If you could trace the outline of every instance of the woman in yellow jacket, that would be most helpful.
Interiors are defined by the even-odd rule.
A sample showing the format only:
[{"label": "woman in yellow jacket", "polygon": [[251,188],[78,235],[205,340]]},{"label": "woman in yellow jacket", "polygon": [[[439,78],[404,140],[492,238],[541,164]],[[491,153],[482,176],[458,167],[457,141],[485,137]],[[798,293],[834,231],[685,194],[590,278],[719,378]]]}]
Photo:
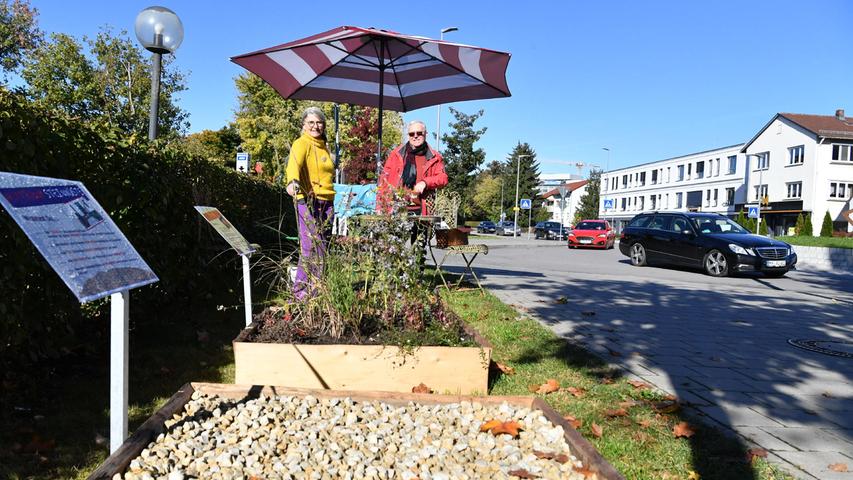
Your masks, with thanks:
[{"label": "woman in yellow jacket", "polygon": [[302,114],[302,134],[292,145],[286,169],[286,191],[297,200],[297,222],[300,244],[300,254],[294,286],[294,295],[299,300],[305,299],[311,292],[311,285],[320,279],[322,272],[322,263],[328,239],[331,233],[331,224],[333,217],[333,205],[335,193],[333,183],[335,165],[326,147],[325,124],[325,116],[321,109],[309,106]]}]

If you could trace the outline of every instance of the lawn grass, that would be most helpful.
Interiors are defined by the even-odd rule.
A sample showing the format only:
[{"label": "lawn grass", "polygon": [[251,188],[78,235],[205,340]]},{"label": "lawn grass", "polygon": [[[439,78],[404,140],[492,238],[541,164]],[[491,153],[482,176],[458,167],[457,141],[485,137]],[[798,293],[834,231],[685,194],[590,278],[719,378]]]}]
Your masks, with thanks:
[{"label": "lawn grass", "polygon": [[836,248],[842,248],[853,249],[853,238],[837,237],[825,237],[803,236],[778,236],[777,239],[788,243],[792,245],[810,246]]},{"label": "lawn grass", "polygon": [[[637,389],[597,357],[557,336],[533,319],[522,316],[490,294],[482,295],[476,290],[447,292],[446,300],[455,311],[493,344],[493,360],[512,367],[516,372],[511,375],[501,374],[490,388],[491,395],[531,395],[530,386],[543,384],[549,379],[556,379],[562,388],[574,387],[582,390],[579,397],[568,391],[559,391],[541,396],[562,415],[570,415],[583,422],[578,429],[601,453],[604,457],[628,479],[687,479],[694,471],[704,480],[771,479],[791,478],[760,458],[750,463],[745,461],[747,448],[738,441],[691,418],[682,418],[682,412],[658,413],[652,405],[665,399],[664,394],[648,389]],[[697,432],[690,438],[676,438],[672,432],[674,425],[686,420]],[[604,430],[598,439],[592,432],[593,422]],[[624,407],[627,416],[615,411]]]}]

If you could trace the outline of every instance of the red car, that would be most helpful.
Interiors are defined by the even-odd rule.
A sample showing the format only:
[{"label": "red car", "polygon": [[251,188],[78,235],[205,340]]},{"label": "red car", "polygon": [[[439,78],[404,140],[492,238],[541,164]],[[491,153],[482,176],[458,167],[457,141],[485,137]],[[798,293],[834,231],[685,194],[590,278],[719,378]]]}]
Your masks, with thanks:
[{"label": "red car", "polygon": [[577,224],[569,234],[568,239],[568,248],[583,247],[587,247],[609,249],[614,247],[615,241],[615,234],[607,221],[603,220],[583,220]]}]

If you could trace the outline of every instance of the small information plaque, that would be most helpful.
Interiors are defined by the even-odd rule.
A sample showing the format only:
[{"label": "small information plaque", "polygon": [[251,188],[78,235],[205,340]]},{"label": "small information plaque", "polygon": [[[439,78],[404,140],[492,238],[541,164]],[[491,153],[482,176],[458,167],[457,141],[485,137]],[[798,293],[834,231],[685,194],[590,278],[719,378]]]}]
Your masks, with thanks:
[{"label": "small information plaque", "polygon": [[26,234],[38,250],[82,304],[122,291],[156,282],[158,278],[81,182],[0,172],[0,202]]},{"label": "small information plaque", "polygon": [[232,247],[241,255],[248,255],[256,251],[243,236],[225,217],[217,208],[206,206],[195,206],[195,208],[210,224],[226,241]]}]

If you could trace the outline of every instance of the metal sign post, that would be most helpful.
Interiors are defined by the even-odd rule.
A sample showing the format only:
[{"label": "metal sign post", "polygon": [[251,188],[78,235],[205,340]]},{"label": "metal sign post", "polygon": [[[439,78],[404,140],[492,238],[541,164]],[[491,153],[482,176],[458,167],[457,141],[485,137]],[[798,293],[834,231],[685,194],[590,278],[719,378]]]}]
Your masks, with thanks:
[{"label": "metal sign post", "polygon": [[242,258],[245,314],[246,327],[250,325],[252,320],[250,266],[249,257],[257,250],[243,236],[224,216],[217,208],[206,206],[195,206],[195,208],[208,222]]},{"label": "metal sign post", "polygon": [[560,195],[560,214],[559,221],[560,219],[559,239],[563,239],[563,226],[565,218],[565,197],[567,192],[567,188],[563,185],[557,188]]},{"label": "metal sign post", "polygon": [[[110,335],[110,453],[115,452],[127,437],[128,429],[128,376],[129,354],[129,290],[124,290],[120,292],[111,294],[110,305],[111,312]],[[121,415],[115,415],[118,411]]]},{"label": "metal sign post", "polygon": [[157,277],[81,182],[0,172],[0,202],[41,254],[82,304],[110,295],[110,453],[115,452],[122,444],[127,436],[129,334],[129,290],[158,281]]},{"label": "metal sign post", "polygon": [[[532,203],[531,199],[521,199],[520,204],[520,209],[526,209],[529,211],[528,228],[528,241],[530,238],[530,226],[532,210]],[[520,229],[516,223],[515,228]]]}]

